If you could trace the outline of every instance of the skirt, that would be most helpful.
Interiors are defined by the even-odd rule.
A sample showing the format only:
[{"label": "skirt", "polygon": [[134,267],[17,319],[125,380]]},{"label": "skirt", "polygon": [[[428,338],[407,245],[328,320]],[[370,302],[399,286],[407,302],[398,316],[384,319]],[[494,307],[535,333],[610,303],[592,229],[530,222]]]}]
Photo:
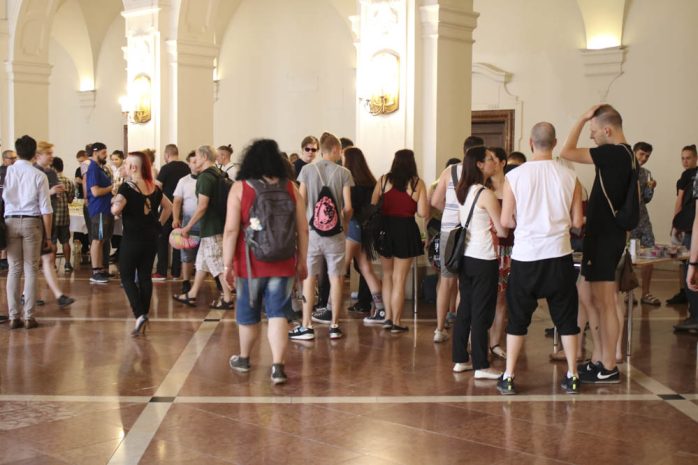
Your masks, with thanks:
[{"label": "skirt", "polygon": [[378,251],[380,255],[386,258],[401,258],[405,259],[419,256],[424,253],[424,247],[419,228],[414,217],[399,217],[385,216],[383,219],[383,230],[384,234],[379,246]]}]

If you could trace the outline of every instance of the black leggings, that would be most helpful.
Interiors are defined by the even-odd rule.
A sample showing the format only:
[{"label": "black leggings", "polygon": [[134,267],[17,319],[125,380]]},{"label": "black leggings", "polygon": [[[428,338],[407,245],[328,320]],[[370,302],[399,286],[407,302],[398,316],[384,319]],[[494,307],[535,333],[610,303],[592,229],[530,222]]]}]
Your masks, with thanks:
[{"label": "black leggings", "polygon": [[152,295],[152,282],[151,275],[154,261],[157,249],[154,241],[129,241],[124,237],[121,242],[119,261],[119,266],[121,281],[123,287],[133,311],[135,317],[148,314]]}]

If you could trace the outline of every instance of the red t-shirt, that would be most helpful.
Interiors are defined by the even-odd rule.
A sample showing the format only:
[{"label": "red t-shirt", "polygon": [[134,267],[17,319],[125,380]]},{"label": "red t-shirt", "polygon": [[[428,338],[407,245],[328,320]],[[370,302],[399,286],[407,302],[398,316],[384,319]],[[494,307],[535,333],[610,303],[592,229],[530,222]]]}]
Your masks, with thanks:
[{"label": "red t-shirt", "polygon": [[[242,278],[247,278],[247,267],[245,247],[245,230],[249,225],[249,213],[256,196],[254,189],[246,181],[242,181],[243,187],[241,202],[241,226],[237,241],[233,267],[234,265],[235,276]],[[275,262],[267,262],[259,261],[255,258],[253,250],[250,250],[251,268],[253,278],[275,277],[290,277],[295,276],[296,270],[296,256],[289,259]],[[296,200],[292,182],[287,182],[287,189],[294,203]],[[295,231],[289,231],[289,234],[295,234]]]}]

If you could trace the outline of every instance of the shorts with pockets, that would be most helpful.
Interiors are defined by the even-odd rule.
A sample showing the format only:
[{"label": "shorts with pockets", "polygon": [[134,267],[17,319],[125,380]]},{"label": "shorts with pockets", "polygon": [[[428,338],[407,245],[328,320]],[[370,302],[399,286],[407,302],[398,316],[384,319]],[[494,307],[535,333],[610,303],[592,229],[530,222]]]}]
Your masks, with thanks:
[{"label": "shorts with pockets", "polygon": [[114,226],[114,217],[111,215],[100,213],[90,218],[90,239],[94,241],[104,241],[109,242],[113,234]]},{"label": "shorts with pockets", "polygon": [[215,235],[213,236],[201,238],[195,264],[196,270],[210,273],[215,278],[224,272],[222,243],[223,239],[223,235]]},{"label": "shorts with pockets", "polygon": [[309,234],[309,240],[307,258],[307,265],[309,276],[319,276],[322,272],[323,257],[327,264],[327,272],[330,277],[335,277],[344,276],[345,272],[345,236],[342,232],[333,236],[324,237],[311,230]]},{"label": "shorts with pockets", "polygon": [[[270,277],[266,278],[253,278],[249,280],[245,278],[237,278],[236,283],[237,294],[236,307],[236,322],[241,325],[252,325],[260,322],[262,306],[263,304],[267,318],[286,318],[287,313],[291,310],[291,299],[294,282],[294,277]],[[256,290],[257,297],[252,307],[250,300],[249,285],[252,280],[252,288]]]}]

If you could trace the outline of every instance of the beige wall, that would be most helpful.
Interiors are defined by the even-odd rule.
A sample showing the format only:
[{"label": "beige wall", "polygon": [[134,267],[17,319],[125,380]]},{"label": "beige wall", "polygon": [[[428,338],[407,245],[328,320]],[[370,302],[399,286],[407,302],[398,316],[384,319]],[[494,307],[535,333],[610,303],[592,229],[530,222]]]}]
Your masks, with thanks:
[{"label": "beige wall", "polygon": [[[627,49],[622,75],[610,86],[607,101],[617,107],[624,117],[625,131],[630,143],[644,140],[654,145],[654,153],[646,166],[658,183],[654,199],[648,206],[658,241],[667,242],[675,195],[675,182],[682,171],[679,160],[681,146],[698,142],[698,126],[694,114],[698,104],[695,77],[698,73],[698,28],[694,27],[698,14],[698,2],[683,0],[666,0],[661,2],[639,1],[627,2],[623,42]],[[598,98],[599,80],[585,77],[583,62],[579,50],[585,47],[584,23],[574,0],[530,0],[522,3],[505,0],[476,0],[475,9],[480,15],[475,33],[474,61],[491,64],[513,74],[507,89],[511,95],[490,79],[478,76],[473,80],[473,108],[514,108],[518,101],[517,126],[523,134],[519,148],[529,154],[526,134],[537,121],[546,120],[556,125],[560,145],[575,119]],[[586,167],[577,170],[585,185],[590,188],[594,171]],[[588,145],[588,130],[584,131],[582,141]]]},{"label": "beige wall", "polygon": [[215,104],[214,139],[216,145],[232,143],[237,155],[253,138],[268,137],[276,139],[283,151],[298,151],[302,138],[309,134],[318,136],[324,131],[331,131],[340,136],[354,137],[355,131],[354,47],[348,20],[342,17],[331,3],[311,0],[257,0],[243,2],[234,15],[221,45],[219,62],[220,84],[218,100]]}]

